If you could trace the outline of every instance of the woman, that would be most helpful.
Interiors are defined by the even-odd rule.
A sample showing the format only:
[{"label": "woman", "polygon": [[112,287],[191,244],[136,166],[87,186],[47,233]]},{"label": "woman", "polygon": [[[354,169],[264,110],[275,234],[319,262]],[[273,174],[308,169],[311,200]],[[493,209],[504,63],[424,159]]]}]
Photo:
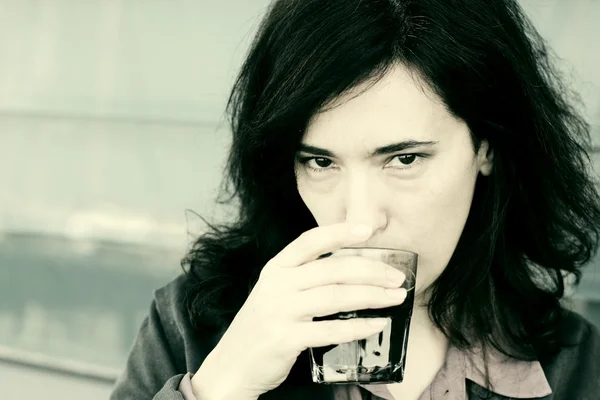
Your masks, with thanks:
[{"label": "woman", "polygon": [[[237,80],[229,102],[233,139],[227,175],[240,214],[234,224],[217,227],[198,240],[184,262],[190,271],[157,292],[112,399],[351,399],[374,398],[410,400],[495,398],[592,399],[600,390],[600,341],[598,331],[585,320],[561,307],[567,276],[579,277],[579,268],[589,260],[597,247],[600,223],[600,200],[588,169],[589,128],[572,105],[548,59],[546,46],[513,0],[275,0],[263,22]],[[408,249],[419,254],[418,298],[413,317],[404,383],[388,385],[326,386],[312,383],[305,349],[365,338],[384,329],[379,320],[313,321],[313,317],[344,311],[401,304],[406,295],[390,267],[360,258],[318,257],[327,252],[358,246]]]}]

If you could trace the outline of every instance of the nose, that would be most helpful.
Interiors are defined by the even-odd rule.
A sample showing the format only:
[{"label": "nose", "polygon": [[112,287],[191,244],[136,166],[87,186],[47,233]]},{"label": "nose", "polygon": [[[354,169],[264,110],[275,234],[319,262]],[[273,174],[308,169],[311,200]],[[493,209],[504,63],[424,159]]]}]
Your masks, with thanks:
[{"label": "nose", "polygon": [[343,196],[344,211],[345,221],[350,223],[365,224],[373,228],[373,237],[379,232],[384,230],[387,225],[388,219],[385,207],[385,194],[382,186],[375,177],[371,177],[366,173],[357,173],[348,176],[344,183]]}]

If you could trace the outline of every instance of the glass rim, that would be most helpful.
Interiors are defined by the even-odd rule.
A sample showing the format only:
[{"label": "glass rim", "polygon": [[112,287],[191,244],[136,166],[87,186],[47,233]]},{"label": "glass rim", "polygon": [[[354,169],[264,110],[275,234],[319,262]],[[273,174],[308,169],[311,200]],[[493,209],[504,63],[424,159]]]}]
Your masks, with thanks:
[{"label": "glass rim", "polygon": [[[330,253],[332,255],[345,256],[344,250],[350,251],[354,250],[359,251],[365,251],[374,250],[399,254],[403,254],[414,257],[416,262],[418,258],[418,253],[407,250],[379,247],[342,247],[337,250]],[[397,266],[391,265],[392,267],[405,273],[406,279],[405,283],[410,282],[407,287],[403,287],[408,291],[415,289],[417,276],[417,264],[413,268],[405,266]],[[409,277],[408,275],[412,275]]]}]

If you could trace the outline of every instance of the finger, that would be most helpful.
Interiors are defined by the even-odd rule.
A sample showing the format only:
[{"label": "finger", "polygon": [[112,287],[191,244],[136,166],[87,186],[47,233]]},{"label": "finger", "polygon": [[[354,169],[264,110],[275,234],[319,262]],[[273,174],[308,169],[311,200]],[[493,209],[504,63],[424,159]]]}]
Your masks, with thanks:
[{"label": "finger", "polygon": [[275,257],[269,263],[281,267],[295,267],[316,259],[320,256],[346,246],[355,245],[365,241],[372,235],[372,228],[365,225],[357,225],[346,223],[340,223],[314,228],[305,232],[287,246]]},{"label": "finger", "polygon": [[309,262],[305,264],[300,268],[293,269],[290,275],[290,279],[297,290],[304,290],[320,286],[324,286],[333,284],[366,285],[394,288],[400,287],[404,283],[406,276],[403,272],[385,263],[358,256],[341,256],[339,257],[330,257]]},{"label": "finger", "polygon": [[407,290],[402,288],[392,289],[385,289],[380,287],[364,285],[329,285],[313,288],[299,293],[297,299],[293,306],[295,314],[300,316],[301,319],[312,319],[312,317],[318,317],[330,315],[340,312],[344,312],[367,309],[379,309],[398,305],[403,303],[407,296]]},{"label": "finger", "polygon": [[305,322],[298,330],[298,334],[301,336],[304,348],[313,347],[320,347],[339,344],[367,338],[384,330],[387,325],[391,322],[391,318],[354,318],[356,319],[312,322]]}]

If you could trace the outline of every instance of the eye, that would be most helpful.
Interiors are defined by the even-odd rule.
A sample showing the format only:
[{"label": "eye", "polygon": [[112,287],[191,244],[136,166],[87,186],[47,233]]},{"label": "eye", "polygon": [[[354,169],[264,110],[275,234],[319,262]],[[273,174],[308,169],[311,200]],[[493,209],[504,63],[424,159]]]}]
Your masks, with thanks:
[{"label": "eye", "polygon": [[323,172],[331,170],[336,165],[333,161],[327,158],[321,157],[299,157],[299,162],[309,170],[316,172]]},{"label": "eye", "polygon": [[403,164],[405,165],[409,165],[413,163],[417,159],[417,155],[415,154],[406,154],[408,155],[403,155],[397,156],[398,160]]},{"label": "eye", "polygon": [[400,170],[405,170],[414,168],[418,166],[428,155],[424,154],[418,154],[403,154],[394,156],[390,160],[385,166],[388,167]]},{"label": "eye", "polygon": [[311,160],[320,168],[326,168],[332,165],[334,163],[330,160],[325,158],[315,158]]}]

